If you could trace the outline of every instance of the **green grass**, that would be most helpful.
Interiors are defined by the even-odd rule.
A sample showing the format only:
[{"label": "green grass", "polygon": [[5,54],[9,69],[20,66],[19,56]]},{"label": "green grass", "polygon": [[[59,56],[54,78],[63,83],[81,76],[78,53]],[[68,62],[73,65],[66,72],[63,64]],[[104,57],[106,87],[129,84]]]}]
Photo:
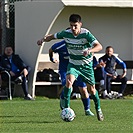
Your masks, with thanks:
[{"label": "green grass", "polygon": [[3,133],[7,133],[5,132],[12,133],[31,133],[84,133],[132,133],[133,131],[133,99],[130,98],[122,100],[101,100],[101,105],[105,118],[106,119],[102,122],[98,121],[96,115],[93,102],[91,99],[91,110],[95,113],[94,117],[85,116],[84,113],[83,106],[81,100],[71,100],[71,108],[75,111],[76,115],[76,118],[71,122],[64,122],[60,117],[60,113],[61,111],[59,107],[59,99],[49,99],[42,97],[37,97],[35,101],[26,101],[21,98],[14,98],[11,102],[10,100],[6,100],[0,101],[0,132]]}]

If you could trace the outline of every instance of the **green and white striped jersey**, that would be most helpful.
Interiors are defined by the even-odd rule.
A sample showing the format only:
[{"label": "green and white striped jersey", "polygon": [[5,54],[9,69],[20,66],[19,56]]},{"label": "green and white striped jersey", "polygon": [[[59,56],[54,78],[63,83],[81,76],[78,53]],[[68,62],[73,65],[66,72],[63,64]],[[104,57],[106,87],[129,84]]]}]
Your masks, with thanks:
[{"label": "green and white striped jersey", "polygon": [[83,54],[83,52],[84,50],[92,48],[94,43],[97,42],[97,39],[92,35],[90,31],[84,28],[81,28],[81,31],[79,35],[78,36],[74,36],[71,30],[72,29],[64,30],[62,31],[54,34],[54,37],[58,39],[64,39],[66,43],[67,48],[70,55],[69,62],[75,65],[80,65],[89,64],[93,59],[92,54],[89,55],[85,57]]}]

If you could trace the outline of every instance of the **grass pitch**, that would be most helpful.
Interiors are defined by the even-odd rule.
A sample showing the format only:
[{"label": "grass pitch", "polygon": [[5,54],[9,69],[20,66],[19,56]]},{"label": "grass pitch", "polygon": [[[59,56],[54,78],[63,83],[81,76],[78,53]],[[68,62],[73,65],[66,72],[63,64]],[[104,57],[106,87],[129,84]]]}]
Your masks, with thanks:
[{"label": "grass pitch", "polygon": [[76,100],[71,100],[71,108],[75,111],[76,117],[72,122],[64,122],[60,117],[60,113],[61,111],[59,107],[59,99],[49,99],[42,97],[37,97],[35,101],[26,101],[21,98],[14,98],[11,102],[10,100],[6,100],[0,101],[0,132],[3,133],[133,133],[133,99],[128,99],[130,98],[119,100],[101,100],[101,106],[104,114],[105,120],[102,122],[98,121],[97,119],[93,101],[91,99],[91,108],[92,112],[96,115],[94,117],[90,116],[85,116],[82,103],[80,99]]}]

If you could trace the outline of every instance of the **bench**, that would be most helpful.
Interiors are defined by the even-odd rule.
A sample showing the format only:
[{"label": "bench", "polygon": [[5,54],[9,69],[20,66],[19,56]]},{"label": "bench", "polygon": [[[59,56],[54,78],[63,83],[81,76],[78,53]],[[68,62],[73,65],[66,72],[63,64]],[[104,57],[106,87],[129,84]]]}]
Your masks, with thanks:
[{"label": "bench", "polygon": [[[49,57],[49,55],[47,54],[41,54],[39,58],[38,72],[39,71],[40,71],[44,69],[45,68],[49,69],[50,68],[54,69],[54,71],[58,72],[58,63],[54,63],[50,62]],[[132,86],[133,89],[133,61],[123,61],[126,63],[127,67],[127,74],[129,75],[128,78],[127,84]],[[55,86],[57,86],[57,91],[59,91],[61,87],[61,83],[60,81],[58,82],[54,82],[40,81],[36,81],[35,84],[35,86],[52,86],[50,85]],[[105,54],[103,53],[96,53],[95,55],[97,59]],[[118,85],[121,83],[119,82],[113,82],[110,84],[114,85]],[[118,66],[117,65],[117,70],[120,71],[123,70]],[[58,60],[58,54],[54,54],[54,58],[55,56]],[[117,56],[118,56],[118,54],[114,54]],[[99,84],[98,82],[95,84]],[[117,72],[119,73],[121,72]]]},{"label": "bench", "polygon": [[[40,57],[39,61],[38,70],[36,71],[42,71],[43,69],[47,69],[51,68],[52,69],[56,72],[58,73],[58,66],[59,64],[58,63],[54,63],[49,60],[49,55],[47,54],[41,54]],[[35,85],[61,85],[61,82],[53,82],[41,81],[37,81],[36,80]],[[58,59],[58,55],[57,54],[53,55]]]},{"label": "bench", "polygon": [[[49,54],[41,54],[39,57],[39,62],[37,70],[37,72],[40,71],[44,70],[42,69],[47,69],[51,68],[52,69],[56,72],[58,73],[58,66],[59,64],[58,63],[54,63],[49,60]],[[60,91],[62,83],[61,85],[61,81],[57,82],[53,82],[41,81],[35,81],[35,83],[34,84],[36,89],[39,88],[44,88],[42,87],[47,88],[49,87],[47,86],[52,86],[52,88],[55,88],[56,85],[56,95],[55,93],[56,97],[58,96],[58,92]],[[54,54],[54,57],[58,59],[58,54]],[[49,93],[48,95],[50,95]],[[52,96],[53,98],[53,95]]]}]

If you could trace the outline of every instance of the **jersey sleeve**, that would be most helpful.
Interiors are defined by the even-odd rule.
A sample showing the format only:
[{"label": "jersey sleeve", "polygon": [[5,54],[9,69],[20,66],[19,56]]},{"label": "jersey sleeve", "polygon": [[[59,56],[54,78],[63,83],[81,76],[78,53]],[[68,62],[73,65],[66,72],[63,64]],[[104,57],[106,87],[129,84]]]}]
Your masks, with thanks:
[{"label": "jersey sleeve", "polygon": [[63,31],[55,33],[54,36],[54,38],[59,39],[63,39],[65,35],[65,30],[63,30]]},{"label": "jersey sleeve", "polygon": [[92,47],[94,43],[98,42],[98,41],[94,35],[90,32],[88,31],[86,34],[88,42],[91,44]]}]

